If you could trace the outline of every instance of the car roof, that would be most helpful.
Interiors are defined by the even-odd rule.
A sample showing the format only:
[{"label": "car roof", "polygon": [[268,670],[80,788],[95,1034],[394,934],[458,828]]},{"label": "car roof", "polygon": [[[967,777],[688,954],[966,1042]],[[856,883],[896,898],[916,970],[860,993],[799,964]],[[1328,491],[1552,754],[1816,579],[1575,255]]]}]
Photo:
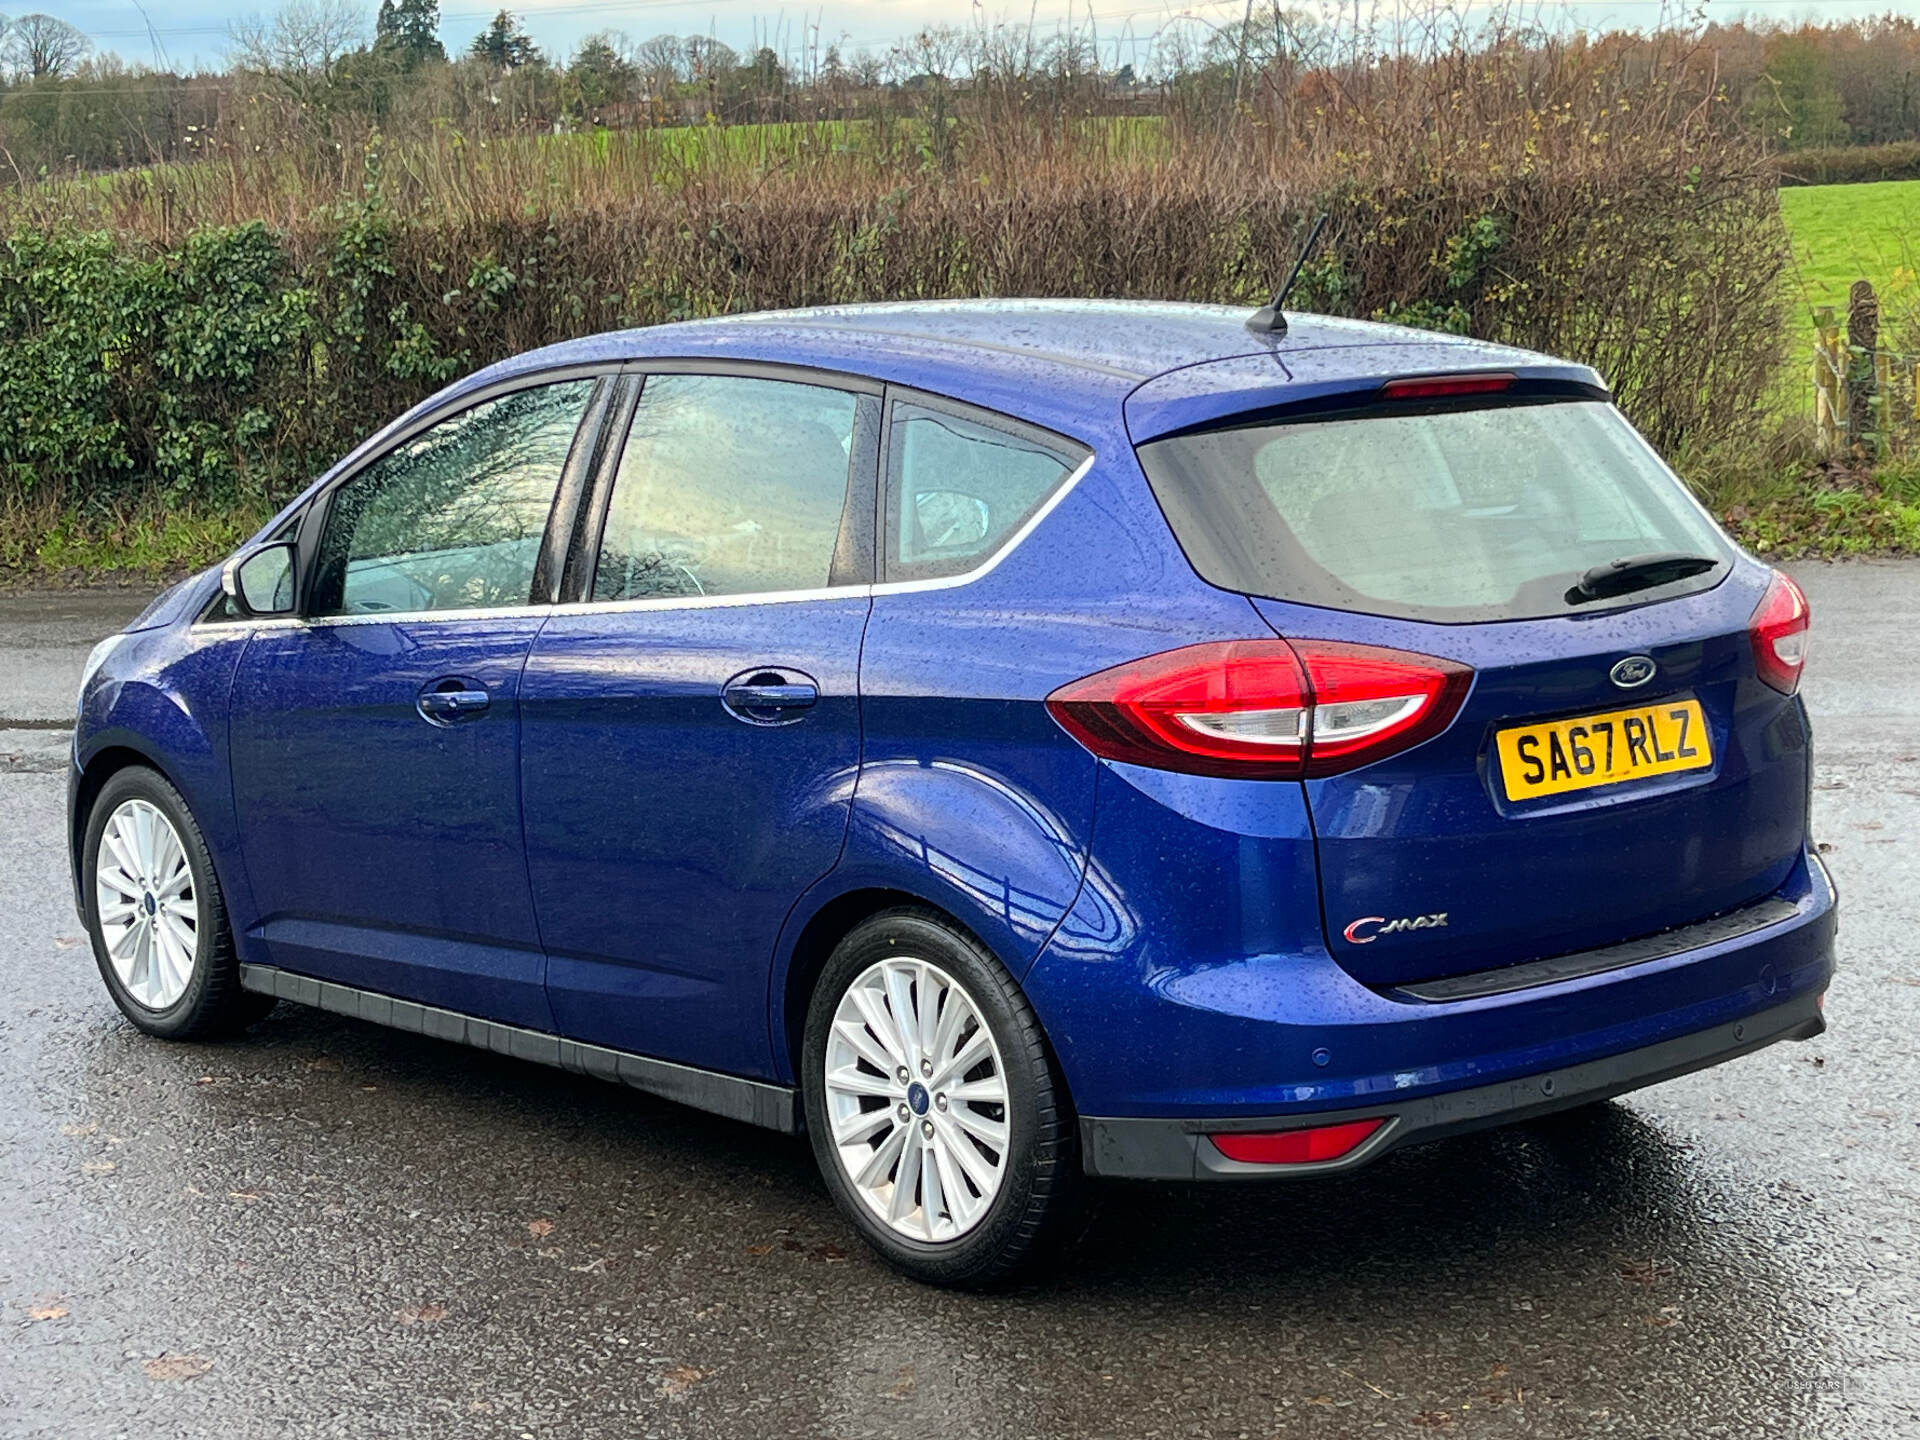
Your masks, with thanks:
[{"label": "car roof", "polygon": [[1519,350],[1402,327],[1310,314],[1289,314],[1286,334],[1271,336],[1248,331],[1246,308],[1130,300],[986,299],[865,304],[753,313],[607,333],[527,352],[468,377],[441,398],[538,370],[577,364],[676,359],[715,359],[803,366],[917,388],[996,410],[1066,434],[1086,437],[1089,421],[1117,424],[1129,396],[1158,377],[1218,365],[1218,386],[1211,371],[1182,377],[1179,424],[1220,405],[1243,409],[1248,403],[1249,364],[1260,368],[1259,403],[1283,402],[1293,382],[1289,363],[1312,356],[1317,385],[1406,374],[1502,366],[1599,385],[1594,372]]}]

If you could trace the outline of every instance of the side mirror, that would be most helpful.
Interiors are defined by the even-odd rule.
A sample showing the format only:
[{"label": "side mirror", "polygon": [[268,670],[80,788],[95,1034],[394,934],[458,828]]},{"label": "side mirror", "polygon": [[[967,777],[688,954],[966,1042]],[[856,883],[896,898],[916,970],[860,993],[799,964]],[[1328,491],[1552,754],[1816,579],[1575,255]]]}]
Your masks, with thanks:
[{"label": "side mirror", "polygon": [[977,497],[954,491],[935,490],[919,492],[914,496],[915,514],[921,536],[921,546],[928,551],[962,549],[980,544],[989,533],[991,517],[988,504]]},{"label": "side mirror", "polygon": [[223,590],[236,609],[248,617],[268,617],[291,614],[295,605],[295,546],[288,542],[264,544],[234,556],[222,571]]}]

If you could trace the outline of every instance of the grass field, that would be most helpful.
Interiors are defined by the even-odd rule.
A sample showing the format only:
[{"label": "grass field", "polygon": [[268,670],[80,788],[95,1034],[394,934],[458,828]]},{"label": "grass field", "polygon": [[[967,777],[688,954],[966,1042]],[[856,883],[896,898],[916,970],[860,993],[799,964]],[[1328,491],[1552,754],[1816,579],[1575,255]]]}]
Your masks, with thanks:
[{"label": "grass field", "polygon": [[1798,274],[1794,277],[1801,299],[1796,316],[1799,354],[1810,353],[1814,331],[1813,307],[1829,303],[1844,315],[1849,287],[1856,279],[1869,279],[1881,294],[1883,317],[1919,297],[1914,276],[1920,268],[1920,180],[1788,188],[1781,191],[1781,207],[1793,238]]}]

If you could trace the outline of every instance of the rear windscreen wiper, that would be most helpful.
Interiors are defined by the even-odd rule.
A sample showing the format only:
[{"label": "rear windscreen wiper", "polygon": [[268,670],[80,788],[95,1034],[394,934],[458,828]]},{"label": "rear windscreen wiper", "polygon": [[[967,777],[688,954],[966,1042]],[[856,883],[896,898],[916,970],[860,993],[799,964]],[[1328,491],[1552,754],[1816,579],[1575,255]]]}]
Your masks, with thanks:
[{"label": "rear windscreen wiper", "polygon": [[1718,558],[1671,552],[1657,552],[1617,558],[1586,570],[1564,598],[1569,605],[1576,605],[1658,586],[1691,577],[1716,567],[1720,562]]}]

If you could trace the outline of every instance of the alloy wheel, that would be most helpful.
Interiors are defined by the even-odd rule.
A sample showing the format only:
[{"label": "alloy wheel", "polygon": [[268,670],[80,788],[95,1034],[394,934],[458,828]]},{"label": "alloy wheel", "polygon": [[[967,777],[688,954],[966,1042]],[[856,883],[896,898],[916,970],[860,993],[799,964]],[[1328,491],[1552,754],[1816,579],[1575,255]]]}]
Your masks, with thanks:
[{"label": "alloy wheel", "polygon": [[95,873],[95,905],[107,957],[127,994],[146,1010],[163,1011],[178,1003],[191,981],[199,945],[200,917],[191,868],[178,832],[164,813],[147,799],[129,798],[114,810],[101,834]]},{"label": "alloy wheel", "polygon": [[946,972],[922,959],[895,957],[877,961],[858,976],[839,1000],[825,1054],[825,1098],[834,1151],[852,1188],[878,1218],[899,1235],[926,1242],[952,1241],[968,1233],[985,1218],[1006,1174],[1009,1141],[1006,1073],[997,1044],[971,995]]}]

